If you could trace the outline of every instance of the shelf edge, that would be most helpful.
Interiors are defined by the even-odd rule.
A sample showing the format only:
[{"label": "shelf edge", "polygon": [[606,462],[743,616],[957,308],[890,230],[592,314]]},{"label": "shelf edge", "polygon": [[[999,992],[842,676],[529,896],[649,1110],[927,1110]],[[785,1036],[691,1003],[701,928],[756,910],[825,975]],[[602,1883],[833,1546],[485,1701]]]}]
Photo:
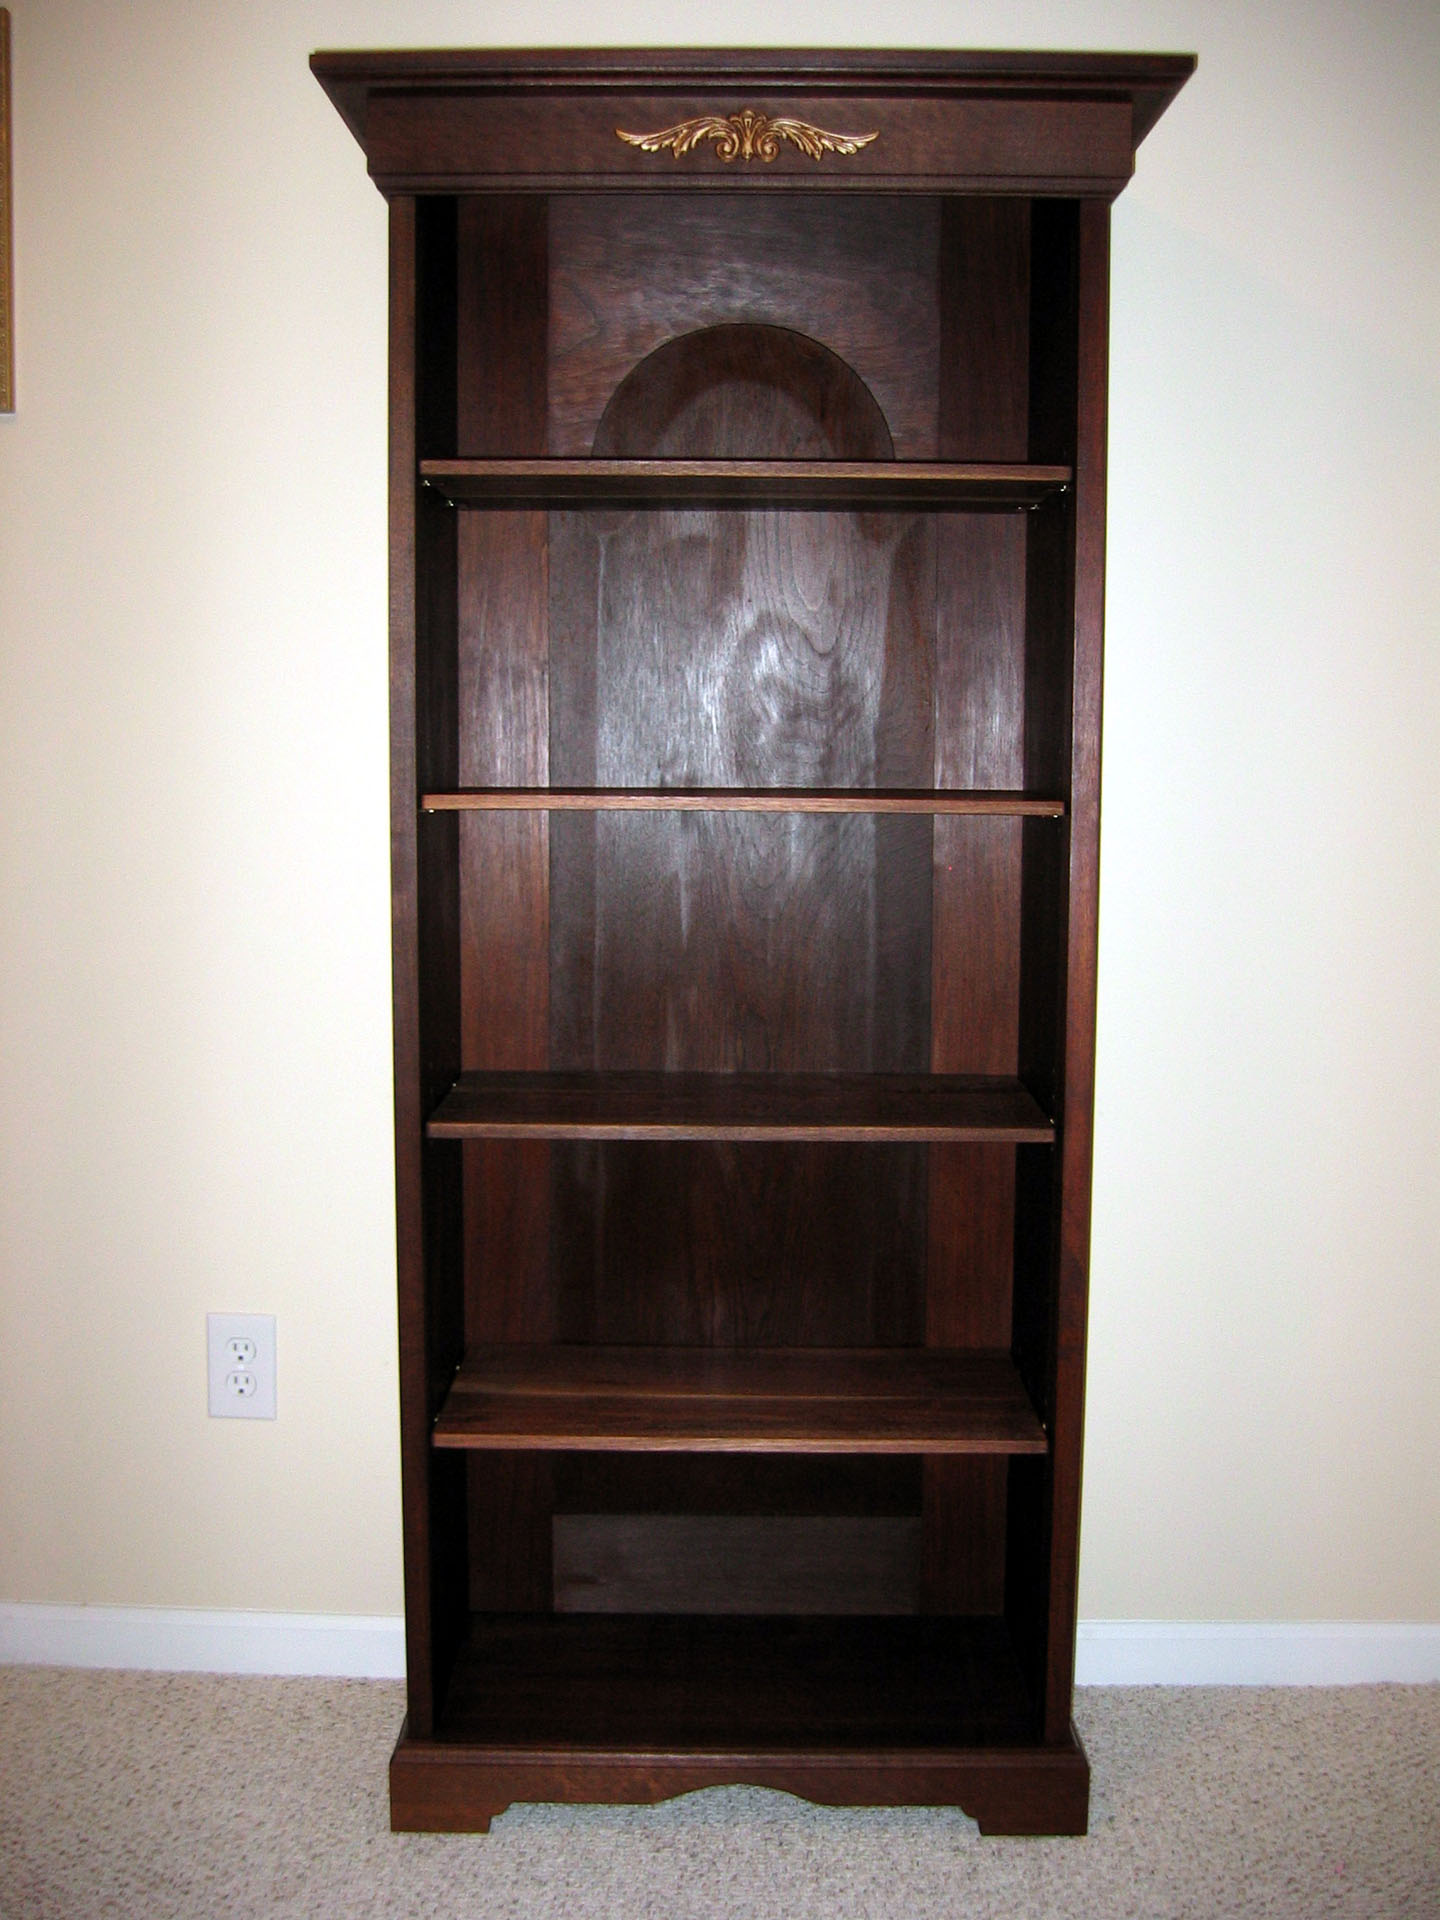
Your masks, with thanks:
[{"label": "shelf edge", "polygon": [[586,812],[742,812],[867,815],[984,816],[1062,818],[1067,807],[1061,798],[1005,792],[915,792],[804,790],[762,790],[466,788],[423,792],[419,801],[423,812],[497,811]]}]

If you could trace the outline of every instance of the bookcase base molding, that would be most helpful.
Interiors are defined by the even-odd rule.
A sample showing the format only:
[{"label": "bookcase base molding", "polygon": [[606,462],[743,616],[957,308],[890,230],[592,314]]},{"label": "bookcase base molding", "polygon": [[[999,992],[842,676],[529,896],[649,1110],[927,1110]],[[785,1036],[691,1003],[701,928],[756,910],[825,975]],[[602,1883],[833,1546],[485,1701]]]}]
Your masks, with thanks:
[{"label": "bookcase base molding", "polygon": [[956,1806],[976,1821],[981,1834],[999,1836],[1082,1835],[1087,1831],[1089,1771],[1074,1732],[1064,1746],[1008,1750],[864,1751],[842,1755],[829,1751],[795,1751],[763,1757],[722,1753],[586,1752],[573,1748],[542,1752],[450,1746],[402,1739],[391,1762],[390,1787],[393,1831],[488,1832],[491,1820],[517,1802],[646,1805],[705,1788],[742,1785],[772,1788],[818,1804],[839,1807]]}]

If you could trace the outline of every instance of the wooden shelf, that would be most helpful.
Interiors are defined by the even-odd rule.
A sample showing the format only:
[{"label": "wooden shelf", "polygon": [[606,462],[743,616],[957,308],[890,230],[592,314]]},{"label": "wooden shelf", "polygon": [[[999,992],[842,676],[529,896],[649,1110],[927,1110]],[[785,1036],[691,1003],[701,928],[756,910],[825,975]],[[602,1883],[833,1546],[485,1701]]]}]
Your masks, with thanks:
[{"label": "wooden shelf", "polygon": [[440,1448],[631,1452],[744,1452],[910,1454],[1045,1454],[1047,1438],[1008,1353],[922,1349],[720,1349],[580,1346],[499,1346],[474,1350],[459,1369],[435,1424],[432,1442]]},{"label": "wooden shelf", "polygon": [[779,1753],[1019,1745],[1034,1738],[1034,1714],[1003,1618],[573,1615],[472,1616],[469,1637],[460,1645],[437,1732],[440,1741],[481,1747],[665,1753],[765,1750]]},{"label": "wooden shelf", "polygon": [[735,812],[880,815],[885,814],[1063,817],[1066,805],[1061,799],[1009,791],[977,791],[777,788],[770,789],[512,788],[471,788],[423,793],[420,804],[424,811]]},{"label": "wooden shelf", "polygon": [[759,460],[490,458],[421,460],[420,480],[455,506],[510,508],[669,506],[698,508],[760,506],[823,509],[919,509],[1010,510],[1034,508],[1069,485],[1073,472],[1069,466],[1020,463]]},{"label": "wooden shelf", "polygon": [[461,1074],[426,1124],[431,1139],[714,1140],[761,1142],[818,1141],[1045,1144],[1055,1139],[1052,1123],[1019,1079],[998,1076],[786,1073],[718,1074],[608,1071],[604,1072],[469,1072]]}]

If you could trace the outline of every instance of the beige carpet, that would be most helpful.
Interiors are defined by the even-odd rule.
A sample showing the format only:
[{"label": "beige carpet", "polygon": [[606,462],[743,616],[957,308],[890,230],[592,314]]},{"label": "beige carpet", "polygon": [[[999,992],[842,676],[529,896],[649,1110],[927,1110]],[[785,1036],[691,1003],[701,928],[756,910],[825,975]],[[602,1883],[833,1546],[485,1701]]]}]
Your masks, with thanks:
[{"label": "beige carpet", "polygon": [[651,1809],[515,1807],[485,1836],[393,1836],[388,1832],[384,1768],[402,1711],[399,1687],[380,1683],[11,1669],[0,1671],[0,1914],[7,1920],[160,1920],[199,1917],[524,1916],[524,1920],[714,1916],[761,1920],[997,1919],[1168,1920],[1170,1916],[1440,1920],[1440,1687],[1325,1690],[1092,1690],[1079,1695],[1077,1716],[1094,1768],[1091,1836],[1084,1840],[981,1840],[964,1816],[948,1810],[824,1810],[756,1789],[721,1789]]}]

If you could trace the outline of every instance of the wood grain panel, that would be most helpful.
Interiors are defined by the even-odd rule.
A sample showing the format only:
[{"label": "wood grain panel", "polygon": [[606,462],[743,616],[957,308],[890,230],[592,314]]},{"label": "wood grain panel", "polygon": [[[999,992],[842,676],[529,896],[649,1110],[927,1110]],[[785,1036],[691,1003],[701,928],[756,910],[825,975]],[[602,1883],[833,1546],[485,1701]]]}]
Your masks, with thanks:
[{"label": "wood grain panel", "polygon": [[829,1515],[915,1517],[920,1513],[921,1462],[908,1456],[671,1454],[638,1456],[612,1452],[564,1454],[556,1457],[556,1513],[593,1514]]},{"label": "wood grain panel", "polygon": [[437,1448],[736,1452],[1045,1454],[1046,1436],[1007,1353],[927,1349],[748,1349],[563,1345],[504,1345],[471,1350],[456,1376],[433,1430]]},{"label": "wood grain panel", "polygon": [[312,70],[364,147],[369,92],[377,87],[397,96],[440,89],[500,91],[542,98],[557,94],[612,93],[656,86],[675,92],[693,88],[777,92],[822,91],[833,97],[877,92],[943,97],[951,94],[1125,100],[1132,107],[1134,143],[1141,142],[1196,66],[1194,54],[1041,52],[980,49],[935,51],[811,48],[802,50],[658,48],[639,49],[444,49],[320,52],[311,55]]},{"label": "wood grain panel", "polygon": [[966,461],[1013,461],[1028,458],[1028,434],[1030,279],[1030,209],[1023,200],[948,196],[941,204],[940,261],[940,405],[938,447],[944,459]]},{"label": "wood grain panel", "polygon": [[804,1748],[949,1750],[982,1743],[1024,1741],[1033,1735],[1033,1722],[1002,1622],[908,1619],[763,1619],[569,1614],[548,1619],[476,1621],[452,1688],[444,1730],[447,1740],[648,1751],[657,1759],[691,1750],[730,1752]]},{"label": "wood grain panel", "polygon": [[[463,784],[543,783],[548,777],[548,549],[543,513],[461,516],[457,532],[459,631],[459,770]],[[459,202],[456,225],[457,437],[465,450],[492,456],[543,453],[545,440],[548,243],[544,202],[478,198]],[[548,1062],[548,822],[545,814],[468,815],[461,824],[463,1058],[472,1069],[544,1068]],[[543,1144],[504,1140],[465,1148],[466,1323],[471,1341],[544,1340],[554,1329],[548,1269],[549,1154]],[[550,1604],[550,1471],[543,1461],[502,1455],[469,1470],[471,1606],[520,1610]]]},{"label": "wood grain panel", "polygon": [[[1070,1725],[1089,1208],[1098,806],[1108,208],[1141,139],[1195,64],[1189,57],[674,50],[322,54],[312,63],[392,199],[391,540],[397,1179],[410,1719],[391,1767],[395,1825],[482,1826],[511,1799],[642,1801],[725,1782],[763,1784],[838,1804],[962,1804],[988,1832],[1084,1831],[1087,1771]],[[695,1456],[554,1453],[554,1472],[590,1519],[651,1529],[625,1546],[632,1593],[670,1521],[713,1525],[689,1557],[764,1560],[767,1517],[912,1525],[922,1506],[929,1618],[550,1616],[551,1467],[501,1447],[474,1483],[467,1581],[463,1449],[429,1446],[428,1419],[448,1363],[488,1320],[510,1366],[529,1330],[715,1342],[701,1415],[733,1435],[767,1395],[722,1392],[727,1343],[859,1343],[926,1366],[987,1341],[1050,1432],[1052,1450],[1009,1454],[1005,1611],[996,1614],[993,1474],[906,1456],[773,1453]],[[989,462],[1074,468],[1071,486],[1001,532],[923,506],[924,531],[854,513],[780,537],[749,500],[703,511],[674,492],[638,539],[622,505],[639,475],[566,474],[589,524],[547,572],[543,527],[515,510],[556,501],[555,472],[451,475],[487,512],[457,516],[430,487],[417,502],[417,459],[579,460],[646,357],[716,323],[771,326],[823,341],[860,369],[893,440],[835,433],[797,381],[749,381],[775,444],[729,445],[745,377],[685,397],[690,437],[653,412],[619,459],[806,456],[793,419],[812,415],[814,459]],[[548,1226],[543,1145],[425,1140],[421,1122],[456,1071],[751,1069],[1015,1074],[1056,1121],[1057,1140],[1009,1146],[581,1142],[559,1147]],[[563,788],[926,792],[952,783],[1062,803],[1052,818],[626,810],[456,806],[416,818],[417,793]],[[615,136],[740,107],[877,135],[858,153],[727,164],[714,145],[645,154]],[[507,1395],[558,1445],[566,1401],[636,1437],[637,1381],[546,1382]],[[860,973],[877,1016],[863,1031],[847,989],[802,993],[832,969]],[[558,639],[549,706],[565,713],[566,755],[547,756],[546,614]],[[792,1393],[759,1444],[817,1410]],[[732,890],[699,880],[699,855],[730,862]],[[616,983],[635,982],[640,1033],[625,1028]],[[532,187],[561,192],[561,243]],[[732,918],[742,931],[726,961],[711,931]],[[635,603],[682,615],[646,629]],[[551,952],[552,991],[524,977]],[[466,1588],[495,1612],[465,1622]]]},{"label": "wood grain panel", "polygon": [[[556,515],[552,552],[565,555],[564,585],[552,571],[552,678],[558,782],[614,786],[899,785],[931,777],[932,538],[927,517],[668,512],[643,515]],[[670,1072],[922,1071],[928,1055],[929,841],[927,820],[642,814],[554,825],[552,1055],[557,1064]],[[564,1324],[612,1341],[636,1324],[638,1286],[653,1286],[659,1301],[643,1337],[748,1339],[915,1338],[918,1271],[913,1247],[923,1214],[923,1177],[895,1156],[844,1162],[855,1191],[839,1197],[841,1164],[820,1153],[748,1154],[690,1149],[679,1193],[675,1165],[632,1153],[568,1156],[560,1238]],[[669,342],[619,385],[596,428],[596,453],[606,457],[883,458],[891,435],[875,399],[834,354],[797,334],[770,327],[719,326]],[[896,1258],[882,1281],[871,1244],[838,1240],[835,1219],[875,1228]]]},{"label": "wood grain panel", "polygon": [[1010,462],[747,460],[530,459],[488,460],[435,458],[420,462],[423,483],[454,505],[488,508],[586,505],[696,507],[766,505],[796,509],[847,507],[867,510],[924,508],[1004,511],[1033,508],[1068,485],[1073,475],[1066,465]]},{"label": "wood grain panel", "polygon": [[1070,828],[1063,1045],[1064,1126],[1057,1153],[1062,1198],[1053,1339],[1054,1422],[1058,1445],[1053,1474],[1046,1649],[1045,1737],[1061,1740],[1073,1693],[1076,1616],[1075,1568],[1078,1560],[1091,1202],[1100,794],[1101,701],[1106,480],[1110,213],[1107,204],[1076,207],[1077,295],[1076,467],[1070,789],[1076,814]]},{"label": "wood grain panel", "polygon": [[982,1835],[1083,1835],[1087,1829],[1090,1769],[1072,1727],[1060,1741],[1041,1747],[1019,1736],[1002,1744],[993,1732],[972,1736],[989,1744],[938,1748],[837,1749],[795,1744],[696,1749],[578,1750],[562,1740],[548,1749],[500,1745],[459,1719],[453,1739],[425,1742],[403,1731],[390,1766],[391,1823],[393,1831],[482,1832],[512,1803],[649,1804],[715,1786],[760,1786],[831,1806],[957,1806],[975,1820]]},{"label": "wood grain panel", "polygon": [[[444,983],[444,930],[453,923],[453,888],[425,906],[433,956],[429,970],[422,962],[422,910],[419,895],[423,840],[447,842],[417,823],[413,799],[421,778],[417,692],[426,595],[417,568],[418,534],[414,477],[417,357],[415,328],[419,263],[415,203],[402,196],[390,208],[389,367],[390,451],[389,480],[392,963],[395,1001],[394,1030],[397,1268],[406,1618],[408,1720],[422,1736],[433,1730],[437,1689],[442,1688],[464,1624],[465,1581],[454,1565],[453,1542],[459,1526],[457,1474],[437,1465],[429,1440],[436,1348],[445,1338],[435,1325],[426,1257],[435,1185],[443,1198],[452,1148],[427,1161],[423,1131],[428,1072],[447,1048],[458,1053],[452,980],[447,1031]],[[455,1291],[455,1273],[442,1266],[433,1283],[439,1306]],[[439,1017],[428,1022],[422,1015],[427,989]]]},{"label": "wood grain panel", "polygon": [[556,1264],[566,1283],[559,1307],[561,1336],[573,1340],[708,1343],[726,1347],[917,1342],[922,1336],[924,1155],[909,1147],[626,1145],[556,1148]]},{"label": "wood grain panel", "polygon": [[[1026,523],[951,516],[938,524],[936,784],[1021,786],[1025,779],[1024,710]],[[948,199],[942,213],[940,449],[949,458],[1018,458],[1029,446],[1030,215],[1023,202]],[[931,1062],[935,1071],[1015,1072],[1019,1010],[1021,842],[1018,822],[959,818],[936,821]],[[1007,1345],[1011,1338],[1014,1196],[1013,1153],[957,1146],[931,1150],[927,1339],[941,1345]],[[999,1612],[1004,1598],[1006,1503],[1003,1463],[935,1461],[926,1467],[924,1581],[926,1606],[963,1614]]]},{"label": "wood grain panel", "polygon": [[803,202],[718,197],[684,203],[601,194],[556,198],[551,214],[551,454],[589,455],[602,412],[616,388],[642,359],[676,336],[728,321],[786,327],[821,341],[854,368],[884,411],[898,459],[921,460],[935,457],[934,391],[938,346],[934,277],[938,217],[935,202],[838,197],[826,203],[823,218]]},{"label": "wood grain panel", "polygon": [[468,196],[457,202],[458,443],[465,452],[479,456],[531,456],[545,453],[548,376],[546,344],[549,295],[548,209],[545,200],[504,196]]},{"label": "wood grain panel", "polygon": [[[584,922],[557,922],[555,988],[590,977],[591,1007],[566,1011],[566,1026],[576,1031],[589,1019],[593,1050],[586,1057],[607,1068],[717,1072],[918,1068],[926,1039],[929,851],[924,818],[778,817],[749,813],[600,814],[592,823],[597,868],[592,941],[583,949]],[[557,909],[573,890],[557,888]]]},{"label": "wood grain panel", "polygon": [[731,812],[893,814],[1058,817],[1065,811],[1061,801],[1014,792],[956,793],[931,789],[915,791],[786,788],[760,789],[709,789],[531,788],[464,788],[422,795],[423,810],[441,812],[494,811],[595,812]]},{"label": "wood grain panel", "polygon": [[1021,1082],[1012,1076],[865,1073],[693,1072],[621,1069],[598,1072],[464,1072],[426,1123],[431,1139],[462,1139],[777,1142],[867,1141],[880,1145],[914,1141],[990,1143],[1047,1142],[1055,1135],[1053,1125]]},{"label": "wood grain panel", "polygon": [[556,1514],[553,1559],[556,1612],[891,1616],[916,1612],[921,1535],[919,1517],[653,1514]]},{"label": "wood grain panel", "polygon": [[[864,181],[883,187],[952,184],[1020,192],[1070,190],[1112,194],[1127,182],[1133,167],[1132,117],[1129,101],[965,97],[942,100],[861,96],[843,101],[846,126],[833,128],[838,102],[824,94],[785,97],[628,92],[621,101],[558,93],[543,101],[442,92],[402,96],[378,92],[369,102],[365,136],[372,174],[389,191],[475,191],[570,185],[578,172],[598,186],[706,187],[742,194],[787,187],[843,192]],[[855,155],[826,155],[820,163],[787,144],[770,164],[727,165],[710,142],[677,159],[671,153],[647,154],[617,138],[617,105],[628,131],[649,134],[701,114],[729,114],[746,105],[763,112],[783,113],[841,133],[879,131],[880,137]]]}]

